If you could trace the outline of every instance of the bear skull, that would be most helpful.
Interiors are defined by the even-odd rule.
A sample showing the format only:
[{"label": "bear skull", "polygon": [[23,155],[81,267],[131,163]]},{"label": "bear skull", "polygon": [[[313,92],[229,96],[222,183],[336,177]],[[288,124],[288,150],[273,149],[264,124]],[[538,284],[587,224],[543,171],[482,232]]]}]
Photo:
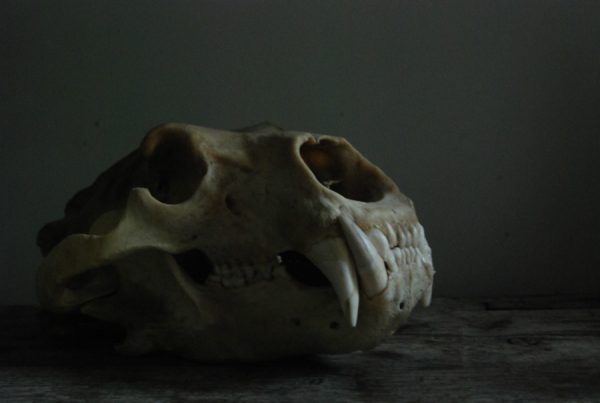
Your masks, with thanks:
[{"label": "bear skull", "polygon": [[137,149],[101,175],[92,186],[80,192],[66,205],[65,218],[44,226],[37,239],[45,257],[37,273],[38,296],[42,307],[59,313],[76,311],[123,326],[128,334],[118,348],[122,353],[139,354],[154,350],[165,350],[204,361],[254,360],[313,353],[338,353],[373,348],[402,324],[418,301],[429,304],[434,274],[430,250],[411,201],[401,193],[391,179],[362,156],[343,138],[282,130],[267,123],[235,131],[218,130],[171,122],[151,130]]}]

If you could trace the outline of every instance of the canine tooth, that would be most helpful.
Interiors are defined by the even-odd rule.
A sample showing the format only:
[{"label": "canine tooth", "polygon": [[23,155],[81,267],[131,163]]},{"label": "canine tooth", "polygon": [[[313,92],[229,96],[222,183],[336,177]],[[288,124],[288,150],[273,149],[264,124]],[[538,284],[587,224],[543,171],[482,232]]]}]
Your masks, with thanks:
[{"label": "canine tooth", "polygon": [[358,314],[359,300],[358,284],[354,265],[345,242],[342,238],[337,237],[323,240],[311,246],[306,254],[307,258],[318,267],[332,284],[337,296],[344,315],[352,327],[356,326]]},{"label": "canine tooth", "polygon": [[432,265],[426,262],[424,258],[422,258],[422,268],[426,274],[429,283],[427,287],[423,293],[421,297],[421,302],[424,307],[428,307],[430,305],[432,296],[433,278],[435,272]]},{"label": "canine tooth", "polygon": [[421,302],[424,307],[426,307],[430,306],[432,297],[432,291],[433,283],[430,283],[426,290],[424,292],[421,298]]},{"label": "canine tooth", "polygon": [[[399,272],[399,266],[396,259],[395,254],[396,253],[392,253],[391,257],[388,261],[387,259],[386,262],[389,268],[390,272],[394,273]],[[395,248],[394,250],[398,249],[399,248]]]},{"label": "canine tooth", "polygon": [[398,239],[396,233],[396,232],[390,223],[385,224],[388,235],[389,247],[391,248],[397,245],[398,243]]},{"label": "canine tooth", "polygon": [[380,293],[387,285],[387,275],[382,258],[363,230],[359,227],[351,220],[344,216],[340,216],[339,221],[342,229],[354,258],[356,269],[361,281],[361,284],[368,297],[372,297]]},{"label": "canine tooth", "polygon": [[367,235],[380,256],[385,256],[386,252],[390,249],[387,239],[381,230],[375,228],[368,231]]}]

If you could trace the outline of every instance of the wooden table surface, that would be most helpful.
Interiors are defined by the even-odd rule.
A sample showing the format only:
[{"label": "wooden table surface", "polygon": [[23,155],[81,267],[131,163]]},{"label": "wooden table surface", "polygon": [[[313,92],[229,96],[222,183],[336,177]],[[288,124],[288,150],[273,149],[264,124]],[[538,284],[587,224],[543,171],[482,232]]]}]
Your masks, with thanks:
[{"label": "wooden table surface", "polygon": [[335,402],[339,401],[442,402],[563,401],[600,402],[600,300],[575,298],[543,298],[461,300],[453,299],[434,299],[432,307],[414,312],[408,324],[382,345],[372,351],[333,356],[314,356],[282,361],[235,365],[208,365],[161,354],[138,357],[118,356],[111,347],[117,333],[90,320],[56,322],[33,307],[17,306],[0,308],[0,402],[27,401],[117,401],[121,402],[220,401]]}]

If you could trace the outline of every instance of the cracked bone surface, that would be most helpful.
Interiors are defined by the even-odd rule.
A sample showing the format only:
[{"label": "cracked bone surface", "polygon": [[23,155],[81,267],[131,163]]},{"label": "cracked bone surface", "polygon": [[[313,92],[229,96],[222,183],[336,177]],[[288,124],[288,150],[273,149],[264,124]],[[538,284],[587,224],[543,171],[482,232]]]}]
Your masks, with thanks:
[{"label": "cracked bone surface", "polygon": [[122,326],[127,334],[116,349],[125,354],[140,354],[156,350],[170,351],[189,358],[207,361],[247,361],[316,353],[340,353],[374,348],[404,323],[417,303],[430,304],[434,273],[431,252],[411,201],[401,193],[393,181],[342,138],[281,129],[266,123],[235,131],[219,130],[172,122],[150,130],[139,147],[107,170],[89,187],[77,193],[66,205],[64,218],[43,226],[37,238],[44,257],[36,276],[38,297],[43,308],[59,313],[77,312]]}]

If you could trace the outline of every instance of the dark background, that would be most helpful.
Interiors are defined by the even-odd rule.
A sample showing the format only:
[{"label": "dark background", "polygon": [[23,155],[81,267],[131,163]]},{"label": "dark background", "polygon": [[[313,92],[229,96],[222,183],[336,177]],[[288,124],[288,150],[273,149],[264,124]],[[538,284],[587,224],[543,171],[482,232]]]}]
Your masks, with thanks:
[{"label": "dark background", "polygon": [[437,272],[435,295],[599,294],[600,282],[600,1],[135,1],[51,1],[7,0],[0,2],[0,104],[2,128],[0,144],[1,212],[0,303],[33,303],[33,274],[41,259],[35,244],[36,231],[43,223],[61,216],[64,203],[74,192],[90,183],[102,170],[134,148],[149,128],[170,120],[220,128],[240,128],[267,119],[285,128],[344,136],[397,182],[401,190],[413,199],[433,249]]}]

